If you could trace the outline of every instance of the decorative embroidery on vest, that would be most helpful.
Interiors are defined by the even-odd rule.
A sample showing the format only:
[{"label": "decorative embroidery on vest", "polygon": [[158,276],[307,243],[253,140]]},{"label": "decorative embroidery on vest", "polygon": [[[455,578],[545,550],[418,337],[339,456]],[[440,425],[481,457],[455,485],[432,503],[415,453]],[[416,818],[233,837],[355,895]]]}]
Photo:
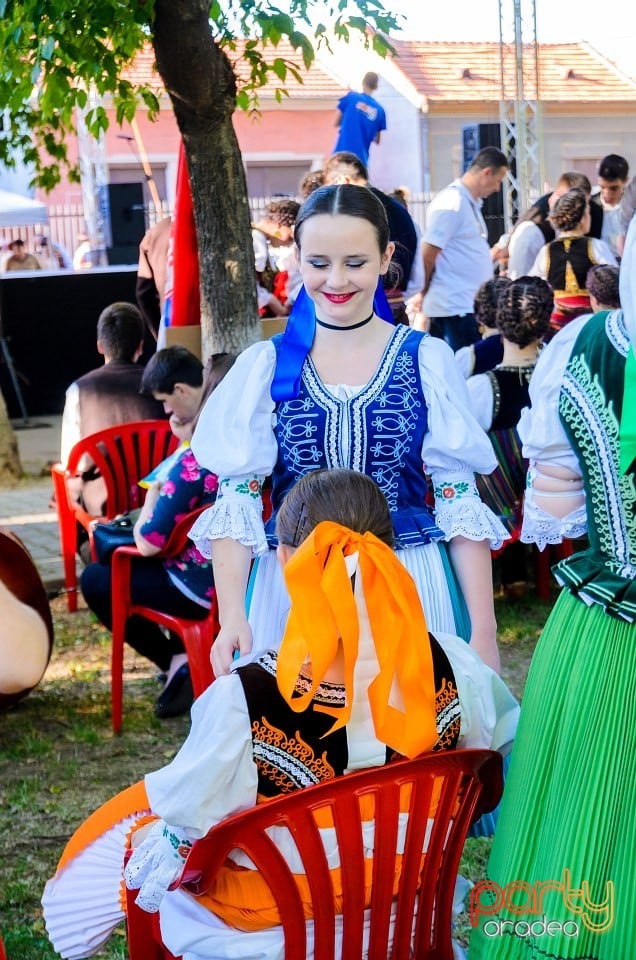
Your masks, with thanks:
[{"label": "decorative embroidery on vest", "polygon": [[[277,433],[280,457],[294,480],[317,467],[343,467],[366,473],[379,485],[393,512],[399,508],[399,490],[411,465],[420,455],[421,442],[427,427],[426,407],[417,369],[417,349],[403,347],[405,339],[414,334],[408,327],[398,327],[388,345],[378,370],[371,382],[356,396],[344,401],[334,397],[325,389],[310,357],[303,367],[302,387],[304,394],[300,398],[280,403],[277,413]],[[421,478],[421,497],[424,502],[425,484]]]},{"label": "decorative embroidery on vest", "polygon": [[335,777],[335,771],[326,758],[326,751],[319,758],[296,730],[294,736],[289,737],[281,730],[274,727],[263,717],[260,722],[255,720],[252,725],[253,751],[260,775],[274,784],[277,793],[285,794]]},{"label": "decorative embroidery on vest", "polygon": [[491,424],[496,420],[499,414],[501,405],[501,392],[499,382],[493,371],[490,370],[485,372],[490,382],[493,396],[493,410]]},{"label": "decorative embroidery on vest", "polygon": [[[317,688],[313,700],[317,703],[329,706],[344,706],[346,698],[344,685],[323,681]],[[256,662],[275,679],[277,670],[277,654],[273,651],[266,651]],[[295,688],[300,694],[306,694],[312,684],[309,678],[298,676]]]},{"label": "decorative embroidery on vest", "polygon": [[593,376],[582,354],[571,359],[566,370],[560,396],[560,414],[572,431],[586,466],[592,503],[589,508],[608,519],[597,524],[600,549],[606,556],[618,558],[608,562],[609,569],[623,577],[636,577],[636,569],[632,564],[630,554],[635,555],[634,531],[627,528],[623,504],[634,501],[634,478],[632,474],[620,475],[618,446],[619,436],[619,425],[611,404],[608,404],[596,377]]},{"label": "decorative embroidery on vest", "polygon": [[626,357],[630,348],[630,341],[625,326],[622,312],[618,311],[610,311],[607,316],[605,325],[607,337],[620,355]]},{"label": "decorative embroidery on vest", "polygon": [[461,721],[461,713],[457,688],[451,680],[444,678],[441,688],[436,693],[436,723],[438,738],[433,748],[434,751],[455,748],[460,733]]}]

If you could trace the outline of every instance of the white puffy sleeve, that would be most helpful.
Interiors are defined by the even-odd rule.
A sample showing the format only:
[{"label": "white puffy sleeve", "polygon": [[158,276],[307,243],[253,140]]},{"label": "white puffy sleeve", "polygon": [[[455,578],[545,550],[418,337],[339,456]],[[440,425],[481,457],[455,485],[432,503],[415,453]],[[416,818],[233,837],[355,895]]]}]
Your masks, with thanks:
[{"label": "white puffy sleeve", "polygon": [[192,709],[192,726],[187,739],[170,764],[145,776],[145,785],[152,810],[165,822],[183,828],[191,839],[198,839],[206,834],[211,827],[228,816],[255,805],[257,794],[257,770],[253,755],[249,715],[241,681],[235,673],[218,678],[195,702]]},{"label": "white puffy sleeve", "polygon": [[531,221],[523,221],[518,224],[512,233],[508,250],[509,256],[507,275],[510,279],[516,279],[530,272],[538,254],[545,242],[543,234],[539,227]]},{"label": "white puffy sleeve", "polygon": [[592,238],[592,247],[596,263],[617,266],[618,264],[616,258],[611,248],[605,241],[596,238]]},{"label": "white puffy sleeve", "polygon": [[519,704],[504,682],[479,656],[471,647],[457,636],[436,631],[434,635],[450,660],[457,686],[461,717],[461,722],[458,749],[481,748],[498,750],[505,755],[510,751],[515,736],[520,710]]},{"label": "white puffy sleeve", "polygon": [[490,429],[493,419],[493,390],[489,377],[484,374],[478,374],[468,377],[466,382],[472,410],[476,419],[482,428],[486,431]]},{"label": "white puffy sleeve", "polygon": [[575,342],[582,327],[589,318],[586,314],[570,322],[558,333],[541,353],[531,379],[529,388],[531,407],[524,409],[518,425],[518,432],[523,445],[523,454],[529,461],[528,481],[524,501],[524,513],[521,537],[522,542],[536,543],[540,550],[548,544],[561,542],[563,538],[575,538],[583,535],[587,527],[584,491],[582,505],[563,518],[555,517],[537,505],[534,497],[533,480],[542,465],[564,468],[574,474],[580,474],[580,464],[570,445],[559,416],[559,396],[563,376]]},{"label": "white puffy sleeve", "polygon": [[261,485],[265,477],[271,474],[277,457],[277,445],[274,433],[274,403],[271,397],[271,386],[276,364],[275,348],[270,340],[254,344],[240,355],[231,369],[208,399],[201,413],[190,444],[198,463],[218,476],[219,486],[215,504],[199,516],[189,535],[204,556],[211,557],[211,540],[229,537],[251,548],[255,555],[267,549],[262,519]]},{"label": "white puffy sleeve", "polygon": [[547,249],[548,245],[546,244],[540,249],[530,270],[529,271],[529,276],[536,276],[547,280]]},{"label": "white puffy sleeve", "polygon": [[490,440],[473,415],[466,385],[452,352],[444,341],[431,337],[424,337],[419,348],[419,366],[422,385],[427,407],[428,427],[422,446],[422,458],[425,472],[430,475],[434,489],[436,522],[448,541],[458,534],[472,540],[489,540],[491,549],[497,549],[509,535],[494,513],[478,497],[474,473],[490,474],[496,467],[497,462]]}]

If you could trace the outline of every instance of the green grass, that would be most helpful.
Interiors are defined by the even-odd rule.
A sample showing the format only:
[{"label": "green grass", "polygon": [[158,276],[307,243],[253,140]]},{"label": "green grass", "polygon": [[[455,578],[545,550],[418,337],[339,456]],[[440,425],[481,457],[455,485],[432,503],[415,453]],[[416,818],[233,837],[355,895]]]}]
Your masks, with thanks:
[{"label": "green grass", "polygon": [[[99,805],[121,789],[142,778],[146,771],[163,765],[173,756],[188,731],[188,718],[160,722],[154,717],[153,704],[159,690],[152,665],[130,653],[125,657],[124,728],[120,738],[112,735],[110,718],[109,635],[83,610],[71,616],[64,611],[64,600],[53,600],[56,639],[53,656],[43,683],[14,709],[0,716],[0,847],[4,852],[0,886],[0,927],[10,960],[47,960],[56,956],[45,934],[39,903],[44,883],[51,876],[63,847],[76,826]],[[112,959],[127,957],[123,929],[100,955]]]},{"label": "green grass", "polygon": [[[110,635],[83,610],[73,615],[66,613],[63,599],[52,601],[56,632],[54,653],[44,681],[14,709],[0,716],[0,848],[4,852],[0,881],[0,927],[10,960],[53,960],[56,956],[44,932],[40,906],[40,894],[73,830],[101,803],[144,776],[145,772],[168,763],[182,742],[190,725],[187,717],[158,722],[151,708],[159,690],[152,665],[128,652],[125,659],[124,726],[121,736],[113,737],[110,721]],[[517,696],[521,695],[532,650],[550,607],[533,599],[515,604],[497,601],[503,675]],[[490,840],[468,840],[462,863],[462,874],[475,881],[484,876]],[[128,957],[122,928],[99,956],[114,960]],[[468,929],[466,914],[461,915],[458,925],[459,939],[465,942]]]}]

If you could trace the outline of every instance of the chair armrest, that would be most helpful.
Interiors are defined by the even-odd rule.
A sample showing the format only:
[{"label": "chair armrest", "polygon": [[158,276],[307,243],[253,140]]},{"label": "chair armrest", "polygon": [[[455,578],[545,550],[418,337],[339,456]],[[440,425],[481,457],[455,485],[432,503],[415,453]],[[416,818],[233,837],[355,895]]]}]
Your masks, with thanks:
[{"label": "chair armrest", "polygon": [[128,586],[130,569],[131,563],[133,558],[142,556],[136,546],[131,545],[117,547],[113,552],[111,558],[112,588],[113,594],[116,588],[124,590],[128,593]]}]

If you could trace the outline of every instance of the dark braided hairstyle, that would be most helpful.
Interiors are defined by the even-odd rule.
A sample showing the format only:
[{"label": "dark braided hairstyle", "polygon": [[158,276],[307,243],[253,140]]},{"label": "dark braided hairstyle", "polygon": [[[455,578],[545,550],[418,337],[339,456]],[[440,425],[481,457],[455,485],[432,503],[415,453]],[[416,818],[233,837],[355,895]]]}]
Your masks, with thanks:
[{"label": "dark braided hairstyle", "polygon": [[558,199],[549,218],[557,230],[564,231],[569,231],[574,229],[580,223],[584,216],[588,202],[587,196],[581,188],[571,188]]},{"label": "dark braided hairstyle", "polygon": [[552,291],[548,283],[539,277],[523,276],[511,282],[507,289],[503,291],[497,307],[496,322],[498,328],[505,339],[522,347],[542,338],[548,330],[554,303]]},{"label": "dark braided hairstyle", "polygon": [[508,288],[512,281],[506,277],[496,277],[483,282],[478,289],[474,301],[474,313],[477,323],[492,329],[497,328],[496,317],[497,305],[504,291]]},{"label": "dark braided hairstyle", "polygon": [[586,288],[589,294],[605,307],[616,309],[620,308],[619,283],[619,268],[608,264],[596,264],[589,269],[586,278]]}]

